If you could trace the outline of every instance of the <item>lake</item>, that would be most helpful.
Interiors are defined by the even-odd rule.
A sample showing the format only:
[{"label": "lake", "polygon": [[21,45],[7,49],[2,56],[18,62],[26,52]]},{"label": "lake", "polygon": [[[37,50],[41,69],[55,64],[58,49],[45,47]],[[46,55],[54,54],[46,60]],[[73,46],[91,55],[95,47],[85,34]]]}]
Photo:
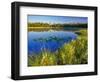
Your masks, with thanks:
[{"label": "lake", "polygon": [[60,31],[51,31],[37,32],[30,31],[29,33],[28,31],[28,53],[29,55],[34,54],[38,54],[42,52],[40,51],[47,50],[51,52],[54,52],[62,46],[63,46],[64,43],[68,43],[72,40],[75,40],[77,38],[77,34],[73,33],[75,32]]}]

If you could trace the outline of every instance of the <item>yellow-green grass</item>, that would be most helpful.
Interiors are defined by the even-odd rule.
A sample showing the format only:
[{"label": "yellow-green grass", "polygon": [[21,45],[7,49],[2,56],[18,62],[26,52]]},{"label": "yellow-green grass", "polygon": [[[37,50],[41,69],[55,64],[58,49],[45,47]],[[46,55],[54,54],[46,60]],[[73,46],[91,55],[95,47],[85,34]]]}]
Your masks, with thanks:
[{"label": "yellow-green grass", "polygon": [[28,27],[28,31],[44,31],[55,30],[59,30],[63,28],[61,27],[57,28],[59,27]]}]

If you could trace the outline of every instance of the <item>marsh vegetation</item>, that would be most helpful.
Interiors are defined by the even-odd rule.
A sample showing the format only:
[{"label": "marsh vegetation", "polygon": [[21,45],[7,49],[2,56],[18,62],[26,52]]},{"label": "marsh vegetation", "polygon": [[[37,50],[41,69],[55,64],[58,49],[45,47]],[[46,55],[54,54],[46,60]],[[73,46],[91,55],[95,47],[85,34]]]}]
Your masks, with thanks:
[{"label": "marsh vegetation", "polygon": [[[59,46],[61,47],[56,47],[58,48],[53,51],[49,49],[51,48],[49,48],[45,46],[40,50],[39,51],[38,53],[36,52],[29,53],[28,58],[28,66],[43,66],[58,65],[68,65],[66,64],[70,65],[83,64],[87,64],[88,62],[88,49],[87,44],[88,46],[87,42],[88,44],[87,36],[88,32],[87,34],[87,28],[84,26],[87,26],[86,24],[84,25],[82,23],[83,27],[82,28],[80,23],[79,27],[77,24],[78,28],[77,26],[78,29],[73,30],[75,31],[71,30],[71,32],[72,32],[77,35],[77,37],[76,35],[73,39],[73,37],[69,37],[66,35],[68,41],[66,41],[63,37],[59,37],[59,38],[55,36],[51,36],[44,38],[43,37],[41,38],[38,37],[38,40],[37,38],[33,39],[33,41],[41,43],[41,42],[45,43],[49,43],[50,46],[51,45],[53,44],[50,44],[50,42],[54,42],[54,43],[58,42],[57,44],[63,43],[63,44]],[[60,29],[64,29],[65,27],[63,28],[63,27],[59,25],[59,27]],[[70,30],[65,30],[64,33],[65,31],[67,32]],[[48,33],[50,29],[51,30],[53,30],[49,28]],[[73,28],[75,27],[73,26],[72,26]],[[39,28],[38,32],[40,30]],[[43,43],[42,47],[44,45]],[[68,28],[67,26],[66,28]],[[54,45],[53,47],[55,47]],[[70,33],[69,34],[70,36]],[[36,46],[35,47],[36,49]],[[37,50],[38,52],[38,49]]]}]

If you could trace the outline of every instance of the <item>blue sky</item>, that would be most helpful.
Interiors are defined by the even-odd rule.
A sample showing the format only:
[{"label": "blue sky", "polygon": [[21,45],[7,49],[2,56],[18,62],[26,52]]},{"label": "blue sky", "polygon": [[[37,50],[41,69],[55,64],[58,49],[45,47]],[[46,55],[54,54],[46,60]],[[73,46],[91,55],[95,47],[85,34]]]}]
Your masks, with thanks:
[{"label": "blue sky", "polygon": [[37,22],[49,23],[53,24],[51,23],[87,23],[88,22],[88,18],[86,17],[77,17],[63,16],[54,16],[40,15],[28,15],[28,22],[34,22],[32,23]]}]

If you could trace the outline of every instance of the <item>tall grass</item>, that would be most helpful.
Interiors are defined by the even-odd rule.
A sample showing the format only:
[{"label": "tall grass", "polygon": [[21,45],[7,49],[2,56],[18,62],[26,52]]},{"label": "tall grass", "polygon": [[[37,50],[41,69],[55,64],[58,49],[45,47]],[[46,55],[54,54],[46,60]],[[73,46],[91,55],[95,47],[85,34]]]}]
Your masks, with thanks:
[{"label": "tall grass", "polygon": [[55,65],[59,65],[74,64],[87,64],[88,62],[87,63],[88,57],[88,51],[87,44],[88,46],[87,41],[87,30],[81,30],[80,29],[79,34],[76,40],[72,40],[72,41],[66,44],[66,43],[60,48],[55,52],[54,53],[47,51],[46,50],[42,52],[36,56],[29,56],[28,59],[28,66],[46,66]]},{"label": "tall grass", "polygon": [[58,50],[58,54],[60,59],[60,63],[63,64],[83,64],[87,63],[87,55],[88,57],[87,50],[87,37],[83,35],[80,36],[79,35],[77,39],[72,41],[68,44],[64,44],[64,46],[59,49],[61,50]]},{"label": "tall grass", "polygon": [[46,66],[50,65],[48,66],[53,65],[57,65],[57,59],[55,54],[48,51],[44,51],[39,54],[37,55],[39,56],[36,56],[32,59],[33,56],[29,56],[29,60],[28,58],[29,62],[28,60],[29,64],[27,65],[32,66]]}]

